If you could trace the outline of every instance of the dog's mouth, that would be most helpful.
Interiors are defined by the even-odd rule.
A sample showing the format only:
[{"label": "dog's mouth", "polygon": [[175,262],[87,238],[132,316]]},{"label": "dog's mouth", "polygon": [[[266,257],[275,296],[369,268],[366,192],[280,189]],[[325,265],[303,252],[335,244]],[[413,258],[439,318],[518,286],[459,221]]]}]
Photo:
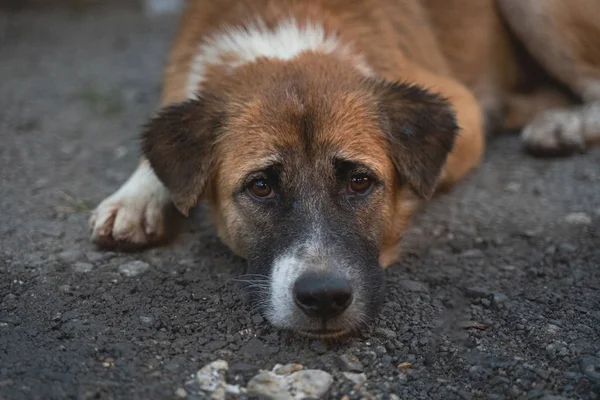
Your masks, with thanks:
[{"label": "dog's mouth", "polygon": [[352,331],[345,329],[320,329],[316,330],[298,330],[297,332],[302,335],[309,338],[318,339],[337,339],[349,335]]}]

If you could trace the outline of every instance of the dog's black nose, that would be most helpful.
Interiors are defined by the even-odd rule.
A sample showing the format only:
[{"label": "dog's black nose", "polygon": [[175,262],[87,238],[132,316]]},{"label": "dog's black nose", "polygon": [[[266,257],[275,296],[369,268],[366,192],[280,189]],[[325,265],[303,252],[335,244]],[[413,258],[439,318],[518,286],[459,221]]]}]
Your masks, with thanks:
[{"label": "dog's black nose", "polygon": [[340,315],[348,308],[352,300],[352,291],[348,281],[341,276],[324,274],[307,274],[300,277],[294,284],[294,298],[297,305],[304,313],[312,317],[317,317],[325,319],[330,319]]}]

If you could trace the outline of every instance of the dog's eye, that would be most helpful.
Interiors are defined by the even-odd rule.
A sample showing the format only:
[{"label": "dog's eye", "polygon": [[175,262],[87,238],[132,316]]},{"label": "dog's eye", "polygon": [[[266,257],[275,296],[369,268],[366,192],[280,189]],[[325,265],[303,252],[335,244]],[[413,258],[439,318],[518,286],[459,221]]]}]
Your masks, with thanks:
[{"label": "dog's eye", "polygon": [[368,176],[364,175],[356,175],[352,176],[348,185],[348,189],[351,193],[362,194],[368,191],[372,185],[372,180]]},{"label": "dog's eye", "polygon": [[272,197],[274,196],[274,192],[272,188],[267,179],[259,178],[252,181],[249,186],[249,190],[255,197],[263,199]]}]

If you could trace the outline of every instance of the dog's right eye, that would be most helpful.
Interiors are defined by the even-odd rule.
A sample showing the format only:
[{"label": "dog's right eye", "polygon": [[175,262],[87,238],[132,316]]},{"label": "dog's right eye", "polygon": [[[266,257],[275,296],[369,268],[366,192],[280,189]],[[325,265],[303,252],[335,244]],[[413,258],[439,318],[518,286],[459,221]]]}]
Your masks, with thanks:
[{"label": "dog's right eye", "polygon": [[258,178],[250,182],[248,189],[251,194],[255,197],[261,199],[265,199],[273,197],[275,193],[274,193],[273,189],[269,183],[267,179],[262,178]]}]

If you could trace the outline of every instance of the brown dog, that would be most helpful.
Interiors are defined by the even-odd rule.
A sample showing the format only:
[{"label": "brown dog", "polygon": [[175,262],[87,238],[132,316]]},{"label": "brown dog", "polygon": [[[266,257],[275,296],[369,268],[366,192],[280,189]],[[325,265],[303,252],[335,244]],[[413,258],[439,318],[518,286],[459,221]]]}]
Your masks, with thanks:
[{"label": "brown dog", "polygon": [[[398,241],[421,199],[428,199],[438,188],[451,186],[479,163],[484,146],[484,125],[500,121],[505,127],[527,124],[522,134],[529,149],[547,153],[580,150],[600,135],[599,95],[600,91],[600,25],[593,16],[600,15],[600,3],[594,0],[533,0],[501,0],[498,5],[489,0],[192,0],[188,4],[166,68],[161,109],[146,127],[143,136],[144,159],[127,183],[98,206],[91,219],[93,241],[106,246],[128,243],[150,246],[165,238],[165,211],[172,204],[186,216],[201,198],[210,202],[220,238],[238,254],[245,258],[260,290],[255,299],[272,325],[313,335],[334,336],[362,327],[374,314],[380,302],[382,269],[398,259]],[[522,81],[533,82],[531,69],[524,66],[501,14],[544,68],[583,99],[584,105],[535,115],[553,106],[569,107],[568,97],[553,86],[553,79],[536,80],[540,84],[523,92]]]}]

